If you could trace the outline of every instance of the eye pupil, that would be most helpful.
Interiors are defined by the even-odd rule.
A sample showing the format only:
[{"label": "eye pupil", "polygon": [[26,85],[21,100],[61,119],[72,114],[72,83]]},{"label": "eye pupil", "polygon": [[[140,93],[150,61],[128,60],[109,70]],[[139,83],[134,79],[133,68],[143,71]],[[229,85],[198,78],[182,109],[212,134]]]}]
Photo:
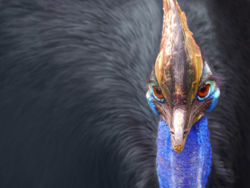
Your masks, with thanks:
[{"label": "eye pupil", "polygon": [[161,92],[157,87],[156,92],[159,94],[161,94]]},{"label": "eye pupil", "polygon": [[198,92],[198,96],[202,98],[206,97],[209,92],[210,86],[211,85],[207,84],[203,86]]},{"label": "eye pupil", "polygon": [[160,89],[156,86],[154,86],[153,89],[154,94],[157,99],[160,100],[164,99],[164,97]]},{"label": "eye pupil", "polygon": [[206,90],[206,88],[204,87],[200,89],[200,92],[204,93]]}]

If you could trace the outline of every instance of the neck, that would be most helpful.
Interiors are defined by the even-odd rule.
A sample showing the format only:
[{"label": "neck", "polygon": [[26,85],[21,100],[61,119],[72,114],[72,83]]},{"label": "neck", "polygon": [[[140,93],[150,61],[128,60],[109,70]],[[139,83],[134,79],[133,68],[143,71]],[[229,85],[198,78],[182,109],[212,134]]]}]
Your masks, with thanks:
[{"label": "neck", "polygon": [[201,188],[205,187],[210,172],[211,162],[211,156],[212,152],[210,143],[209,138],[209,133],[207,120],[206,116],[198,122],[193,126],[187,138],[185,146],[181,153],[176,153],[172,148],[171,143],[171,139],[169,129],[165,122],[161,119],[159,123],[157,145],[158,149],[157,154],[157,170],[160,188],[166,188],[170,187],[172,188],[179,187],[192,188],[196,187]]}]

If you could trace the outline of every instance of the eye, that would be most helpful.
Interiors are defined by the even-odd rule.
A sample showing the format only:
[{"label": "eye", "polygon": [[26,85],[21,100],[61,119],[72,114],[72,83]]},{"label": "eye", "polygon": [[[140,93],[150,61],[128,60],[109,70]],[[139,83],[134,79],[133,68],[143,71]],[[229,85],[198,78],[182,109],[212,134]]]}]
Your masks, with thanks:
[{"label": "eye", "polygon": [[153,93],[155,97],[158,101],[163,102],[164,101],[164,97],[161,91],[157,86],[153,86]]},{"label": "eye", "polygon": [[201,88],[199,89],[198,94],[198,99],[200,99],[200,100],[204,99],[208,96],[210,89],[210,84],[206,84]]}]

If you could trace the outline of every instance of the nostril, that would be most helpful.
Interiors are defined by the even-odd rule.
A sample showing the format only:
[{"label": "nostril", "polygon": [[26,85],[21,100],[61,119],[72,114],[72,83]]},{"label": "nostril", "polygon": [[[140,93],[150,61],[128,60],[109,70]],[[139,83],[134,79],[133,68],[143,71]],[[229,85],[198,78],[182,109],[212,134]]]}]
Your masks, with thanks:
[{"label": "nostril", "polygon": [[188,134],[188,131],[184,131],[183,138]]},{"label": "nostril", "polygon": [[174,132],[172,131],[169,132],[173,135],[174,135]]}]

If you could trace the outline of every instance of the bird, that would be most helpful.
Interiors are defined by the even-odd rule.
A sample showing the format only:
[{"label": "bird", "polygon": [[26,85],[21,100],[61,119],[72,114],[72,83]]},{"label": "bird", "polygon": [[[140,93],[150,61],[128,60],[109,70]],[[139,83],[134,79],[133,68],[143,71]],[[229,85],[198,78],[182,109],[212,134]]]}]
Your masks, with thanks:
[{"label": "bird", "polygon": [[[160,50],[149,83],[149,88],[146,96],[149,104],[156,115],[161,115],[161,120],[158,127],[157,150],[157,172],[160,185],[161,188],[174,187],[205,187],[206,185],[211,166],[211,157],[212,151],[209,139],[208,123],[206,117],[206,112],[210,112],[216,105],[220,94],[220,90],[211,70],[207,62],[204,62],[199,48],[192,36],[192,34],[188,27],[186,17],[176,0],[163,0],[163,8],[164,12],[162,36]],[[173,148],[171,151],[171,143]]]},{"label": "bird", "polygon": [[[163,0],[50,0],[0,0],[0,187],[9,188],[23,187],[28,188],[69,188],[157,188],[163,185],[159,178],[159,147],[161,136],[159,131],[169,128],[161,117],[156,115],[148,103],[147,96],[155,65],[160,50],[164,10]],[[249,110],[249,46],[249,2],[245,0],[232,1],[222,0],[178,0],[181,10],[186,14],[188,29],[193,32],[193,39],[200,49],[204,66],[213,73],[216,88],[220,89],[220,96],[216,108],[191,127],[207,123],[211,148],[211,170],[208,174],[206,187],[249,187],[249,131],[250,118],[247,114]],[[194,132],[189,131],[185,146],[176,145],[175,151],[168,141],[169,151],[175,155],[182,155],[188,147],[188,143]],[[165,91],[155,88],[156,93]]]}]

